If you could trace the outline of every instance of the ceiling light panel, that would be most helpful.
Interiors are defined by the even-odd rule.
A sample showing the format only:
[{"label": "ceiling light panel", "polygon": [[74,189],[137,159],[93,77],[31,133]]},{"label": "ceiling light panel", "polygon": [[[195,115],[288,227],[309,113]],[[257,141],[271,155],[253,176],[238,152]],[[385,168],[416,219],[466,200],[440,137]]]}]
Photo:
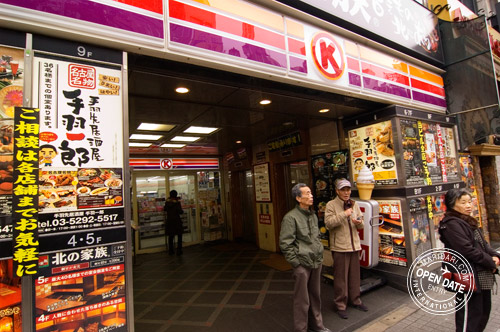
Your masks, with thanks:
[{"label": "ceiling light panel", "polygon": [[161,138],[163,136],[161,135],[156,135],[138,134],[132,134],[130,137],[131,140],[148,140],[155,141]]},{"label": "ceiling light panel", "polygon": [[140,130],[159,131],[163,131],[167,132],[171,130],[175,127],[175,125],[165,124],[145,123],[141,123],[137,129]]},{"label": "ceiling light panel", "polygon": [[199,134],[210,134],[219,129],[220,128],[212,127],[208,127],[194,126],[190,126],[189,128],[184,131],[184,133]]},{"label": "ceiling light panel", "polygon": [[188,136],[176,136],[172,138],[171,141],[186,142],[194,142],[200,139],[202,137]]},{"label": "ceiling light panel", "polygon": [[185,144],[181,144],[165,143],[167,144],[163,144],[159,147],[166,148],[182,148],[186,145]]},{"label": "ceiling light panel", "polygon": [[151,146],[151,143],[146,143],[134,142],[130,142],[129,145],[131,147],[147,147]]}]

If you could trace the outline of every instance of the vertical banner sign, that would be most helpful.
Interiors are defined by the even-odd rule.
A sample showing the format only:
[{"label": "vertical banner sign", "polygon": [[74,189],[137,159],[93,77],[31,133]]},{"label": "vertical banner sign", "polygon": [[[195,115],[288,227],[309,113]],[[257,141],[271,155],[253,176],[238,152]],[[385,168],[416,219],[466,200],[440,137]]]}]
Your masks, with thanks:
[{"label": "vertical banner sign", "polygon": [[426,146],[424,138],[423,126],[421,121],[418,121],[418,131],[419,135],[420,149],[422,164],[422,168],[425,181],[425,184],[430,185],[432,185],[432,182],[427,162]]},{"label": "vertical banner sign", "polygon": [[25,275],[32,275],[37,273],[37,269],[39,252],[38,229],[38,172],[39,162],[38,158],[39,142],[39,109],[16,107],[15,112],[14,145],[14,158],[13,177],[15,180],[13,188],[12,208],[13,214],[13,253],[14,269],[16,276],[21,277]]},{"label": "vertical banner sign", "polygon": [[[40,164],[36,177],[39,184],[38,221],[40,245],[37,277],[35,283],[35,331],[70,331],[127,332],[126,305],[126,237],[125,216],[123,202],[124,193],[123,137],[122,70],[120,62],[81,60],[61,56],[47,56],[42,52],[35,51],[33,66],[33,104],[40,108],[40,144],[37,156]],[[56,41],[37,41],[35,36],[34,46],[57,48]],[[115,51],[93,48],[92,54],[109,54],[112,59]],[[60,48],[82,48],[84,46],[65,43]]]}]

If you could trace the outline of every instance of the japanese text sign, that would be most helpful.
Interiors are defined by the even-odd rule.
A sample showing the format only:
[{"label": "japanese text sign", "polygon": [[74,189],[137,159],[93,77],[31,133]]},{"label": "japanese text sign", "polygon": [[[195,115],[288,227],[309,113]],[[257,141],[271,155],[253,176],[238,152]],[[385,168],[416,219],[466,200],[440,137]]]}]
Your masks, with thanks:
[{"label": "japanese text sign", "polygon": [[39,109],[16,107],[15,112],[14,144],[14,158],[13,177],[15,180],[13,190],[12,202],[13,236],[13,251],[14,271],[18,277],[35,274],[37,273],[37,267],[39,251],[38,230],[38,185],[39,149]]},{"label": "japanese text sign", "polygon": [[122,121],[121,72],[120,68],[93,66],[60,60],[35,57],[35,70],[40,73],[34,81],[34,101],[40,109],[40,137],[41,145],[40,149],[44,156],[40,167],[123,167],[122,144],[122,125],[114,125]]}]

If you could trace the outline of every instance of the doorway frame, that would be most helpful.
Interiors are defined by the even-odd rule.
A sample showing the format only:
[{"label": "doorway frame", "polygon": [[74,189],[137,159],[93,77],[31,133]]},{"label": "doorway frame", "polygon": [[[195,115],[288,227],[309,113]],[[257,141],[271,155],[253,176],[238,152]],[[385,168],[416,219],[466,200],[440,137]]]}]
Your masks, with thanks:
[{"label": "doorway frame", "polygon": [[135,170],[131,172],[132,178],[132,223],[135,230],[134,243],[134,254],[155,253],[165,251],[167,247],[164,245],[141,249],[139,245],[140,243],[140,232],[137,193],[137,182],[136,184],[137,177],[156,176],[160,176],[164,178],[165,182],[165,198],[167,198],[170,191],[170,182],[169,180],[170,176],[194,176],[195,188],[194,207],[196,212],[195,216],[196,234],[197,240],[195,241],[183,243],[183,246],[190,246],[202,243],[201,234],[201,223],[199,209],[198,173],[198,172],[204,170],[179,171],[163,170],[157,169],[159,170]]}]

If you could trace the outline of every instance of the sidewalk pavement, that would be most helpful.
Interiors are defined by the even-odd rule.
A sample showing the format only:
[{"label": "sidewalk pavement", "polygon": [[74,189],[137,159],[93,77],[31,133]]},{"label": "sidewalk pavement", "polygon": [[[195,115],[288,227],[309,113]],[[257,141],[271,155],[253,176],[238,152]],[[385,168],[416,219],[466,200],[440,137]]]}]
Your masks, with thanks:
[{"label": "sidewalk pavement", "polygon": [[[409,332],[435,331],[444,332],[451,332],[455,331],[454,314],[444,315],[432,315],[422,310],[415,305],[408,295],[408,301],[398,308],[354,331],[357,332],[398,332],[402,331]],[[485,332],[500,332],[500,294],[492,295],[492,308],[489,320]]]}]

